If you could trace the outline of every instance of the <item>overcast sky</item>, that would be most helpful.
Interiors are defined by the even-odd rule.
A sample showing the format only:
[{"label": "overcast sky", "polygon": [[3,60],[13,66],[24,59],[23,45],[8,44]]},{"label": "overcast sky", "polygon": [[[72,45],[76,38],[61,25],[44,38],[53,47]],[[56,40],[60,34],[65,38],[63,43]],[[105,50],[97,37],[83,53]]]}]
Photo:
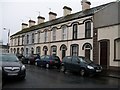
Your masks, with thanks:
[{"label": "overcast sky", "polygon": [[[57,13],[57,18],[63,16],[63,7],[66,6],[71,7],[72,9],[72,13],[74,13],[82,10],[81,4],[81,0],[1,0],[0,3],[0,30],[1,28],[0,33],[0,40],[4,40],[3,41],[5,45],[7,43],[7,39],[8,29],[10,29],[10,35],[11,35],[21,30],[21,24],[22,22],[27,23],[29,19],[34,20],[37,22],[37,16],[39,15],[39,11],[41,16],[45,17],[45,21],[48,21],[48,15],[49,11],[50,11]],[[89,0],[91,3],[91,7],[93,7],[103,4],[108,3],[114,1],[116,1],[117,0]],[[3,28],[6,28],[6,31],[3,31]],[[51,7],[51,10],[50,9]]]}]

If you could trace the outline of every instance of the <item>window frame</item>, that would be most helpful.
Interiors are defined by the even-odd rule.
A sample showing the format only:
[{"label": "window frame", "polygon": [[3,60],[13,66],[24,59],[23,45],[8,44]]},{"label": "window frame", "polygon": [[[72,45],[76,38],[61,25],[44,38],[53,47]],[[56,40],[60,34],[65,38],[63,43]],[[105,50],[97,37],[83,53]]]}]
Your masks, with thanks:
[{"label": "window frame", "polygon": [[86,21],[85,24],[85,38],[90,38],[91,36],[91,21]]},{"label": "window frame", "polygon": [[78,38],[78,34],[77,36],[78,30],[78,24],[73,24],[73,35],[72,39],[75,40]]}]

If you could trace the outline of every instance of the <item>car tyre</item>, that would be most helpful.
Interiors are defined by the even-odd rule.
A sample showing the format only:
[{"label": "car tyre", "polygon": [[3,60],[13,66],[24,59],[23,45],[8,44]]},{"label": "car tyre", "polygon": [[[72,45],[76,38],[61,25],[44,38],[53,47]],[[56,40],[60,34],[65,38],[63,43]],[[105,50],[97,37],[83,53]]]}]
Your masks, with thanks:
[{"label": "car tyre", "polygon": [[60,70],[65,73],[66,70],[64,65],[62,65]]},{"label": "car tyre", "polygon": [[81,76],[85,76],[86,72],[84,68],[81,68],[80,73]]}]

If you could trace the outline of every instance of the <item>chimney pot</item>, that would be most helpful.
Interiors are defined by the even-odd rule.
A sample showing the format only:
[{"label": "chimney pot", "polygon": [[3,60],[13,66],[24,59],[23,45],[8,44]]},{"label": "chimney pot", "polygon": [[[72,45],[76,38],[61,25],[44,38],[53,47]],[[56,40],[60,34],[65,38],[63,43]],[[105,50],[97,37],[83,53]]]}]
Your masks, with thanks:
[{"label": "chimney pot", "polygon": [[49,20],[57,19],[56,18],[57,14],[53,12],[49,12]]},{"label": "chimney pot", "polygon": [[34,26],[35,25],[35,21],[31,20],[29,20],[29,27]]},{"label": "chimney pot", "polygon": [[64,16],[71,14],[72,9],[69,7],[65,6],[63,7],[64,11],[63,9]]},{"label": "chimney pot", "polygon": [[22,23],[22,29],[23,29],[27,28],[28,24],[24,23]]},{"label": "chimney pot", "polygon": [[44,17],[40,16],[36,17],[38,18],[38,24],[43,23],[45,19]]},{"label": "chimney pot", "polygon": [[86,0],[82,0],[81,3],[82,7],[82,11],[83,10],[91,9],[90,8],[91,3],[90,2]]}]

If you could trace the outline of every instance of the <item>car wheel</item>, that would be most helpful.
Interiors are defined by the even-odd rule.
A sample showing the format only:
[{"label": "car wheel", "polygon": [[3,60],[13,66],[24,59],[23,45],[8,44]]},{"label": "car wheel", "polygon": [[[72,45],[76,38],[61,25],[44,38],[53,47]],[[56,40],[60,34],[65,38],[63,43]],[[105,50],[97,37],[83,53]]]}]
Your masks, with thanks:
[{"label": "car wheel", "polygon": [[49,64],[47,62],[46,67],[47,68],[49,68]]},{"label": "car wheel", "polygon": [[65,73],[66,70],[64,65],[61,66],[61,71]]},{"label": "car wheel", "polygon": [[37,62],[35,62],[35,65],[38,66]]},{"label": "car wheel", "polygon": [[82,68],[80,71],[80,75],[83,76],[85,76],[85,72],[86,74],[85,69]]}]

